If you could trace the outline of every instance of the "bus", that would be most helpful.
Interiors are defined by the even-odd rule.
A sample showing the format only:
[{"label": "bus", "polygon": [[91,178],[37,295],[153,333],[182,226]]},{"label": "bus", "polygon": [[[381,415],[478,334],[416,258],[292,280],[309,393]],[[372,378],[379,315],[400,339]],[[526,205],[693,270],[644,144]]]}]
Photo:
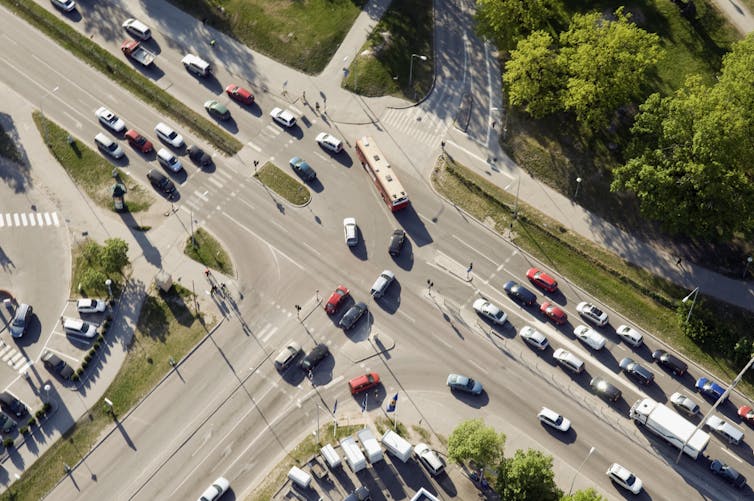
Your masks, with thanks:
[{"label": "bus", "polygon": [[362,165],[369,174],[387,206],[394,212],[403,209],[409,205],[409,199],[400,181],[387,160],[382,154],[371,137],[365,136],[356,140],[356,150]]}]

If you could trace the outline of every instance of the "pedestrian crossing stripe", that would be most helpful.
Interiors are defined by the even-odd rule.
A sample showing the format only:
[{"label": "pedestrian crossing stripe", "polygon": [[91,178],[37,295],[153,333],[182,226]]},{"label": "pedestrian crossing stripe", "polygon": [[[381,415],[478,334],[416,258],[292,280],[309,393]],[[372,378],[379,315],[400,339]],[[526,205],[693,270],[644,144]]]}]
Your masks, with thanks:
[{"label": "pedestrian crossing stripe", "polygon": [[34,227],[51,226],[60,227],[60,220],[56,212],[45,212],[43,213],[35,212],[29,213],[10,213],[0,214],[0,228],[11,227]]}]

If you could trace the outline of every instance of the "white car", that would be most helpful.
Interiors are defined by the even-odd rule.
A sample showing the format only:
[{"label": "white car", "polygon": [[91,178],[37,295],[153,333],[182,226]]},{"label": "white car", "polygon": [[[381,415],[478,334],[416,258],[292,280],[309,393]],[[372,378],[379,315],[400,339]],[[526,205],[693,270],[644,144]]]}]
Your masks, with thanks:
[{"label": "white car", "polygon": [[154,130],[159,139],[166,143],[174,148],[179,149],[184,145],[184,141],[183,137],[179,134],[172,128],[166,124],[161,122],[155,126]]},{"label": "white car", "polygon": [[538,417],[541,422],[560,431],[565,432],[569,430],[571,425],[571,421],[556,412],[546,407],[542,407],[538,414]]},{"label": "white car", "polygon": [[740,429],[716,415],[711,415],[706,420],[705,424],[709,429],[718,433],[730,443],[733,444],[738,444],[744,439],[744,432]]},{"label": "white car", "polygon": [[414,448],[414,452],[421,462],[433,476],[437,476],[444,471],[444,464],[437,453],[424,443],[418,443]]},{"label": "white car", "polygon": [[112,139],[104,133],[99,133],[94,138],[95,142],[100,150],[101,150],[113,158],[118,159],[122,158],[125,154],[122,148]]},{"label": "white car", "polygon": [[198,500],[199,501],[216,501],[229,489],[230,485],[228,480],[223,477],[219,477],[206,489]]},{"label": "white car", "polygon": [[123,133],[126,128],[125,122],[114,114],[114,113],[105,107],[100,107],[95,113],[99,120],[102,124],[113,132],[118,133]]},{"label": "white car", "polygon": [[616,329],[616,333],[628,344],[634,347],[640,347],[643,343],[643,336],[637,331],[631,327],[627,325],[621,325]]},{"label": "white car", "polygon": [[487,318],[500,326],[505,323],[507,319],[507,314],[504,312],[497,306],[482,298],[474,300],[473,307],[478,314]]},{"label": "white car", "polygon": [[281,371],[287,368],[297,357],[301,353],[302,349],[300,344],[292,340],[287,343],[286,347],[282,350],[274,362],[276,368]]},{"label": "white car", "polygon": [[69,335],[89,340],[97,336],[97,325],[86,322],[80,319],[68,318],[64,318],[63,327],[64,331]]},{"label": "white car", "polygon": [[132,18],[128,18],[122,25],[122,26],[128,33],[144,42],[150,38],[151,38],[151,32],[149,28],[145,24],[138,20]]},{"label": "white car", "polygon": [[577,310],[583,317],[592,322],[596,325],[601,327],[606,325],[608,322],[608,315],[604,312],[592,304],[587,302],[582,302],[577,305]]},{"label": "white car", "polygon": [[613,463],[609,468],[606,473],[609,478],[622,487],[628,490],[634,494],[638,494],[642,489],[642,481],[626,468],[617,463]]},{"label": "white car", "polygon": [[292,112],[276,107],[269,113],[272,119],[287,128],[290,128],[294,126],[296,122],[296,119]]},{"label": "white car", "polygon": [[75,9],[76,5],[73,0],[51,0],[52,5],[61,10],[65,12],[70,12]]},{"label": "white car", "polygon": [[96,299],[86,298],[84,299],[79,299],[77,302],[77,308],[80,313],[97,313],[104,312],[107,306],[107,302],[101,299]]},{"label": "white car", "polygon": [[546,336],[537,330],[530,326],[526,325],[520,329],[519,333],[523,340],[532,346],[540,350],[545,350],[549,345],[548,338],[547,340]]},{"label": "white car", "polygon": [[335,153],[339,153],[343,148],[341,140],[330,134],[323,132],[317,135],[316,140],[320,146],[331,151]]},{"label": "white car", "polygon": [[345,243],[350,247],[357,245],[359,240],[358,235],[356,219],[354,218],[346,218],[343,220],[344,230]]},{"label": "white car", "polygon": [[596,350],[601,350],[605,346],[606,342],[605,337],[589,327],[583,325],[579,325],[574,330],[574,335],[587,345]]},{"label": "white car", "polygon": [[689,397],[679,392],[675,392],[670,396],[670,400],[673,405],[678,409],[684,413],[690,416],[697,416],[700,412],[700,408],[698,404],[693,400]]}]

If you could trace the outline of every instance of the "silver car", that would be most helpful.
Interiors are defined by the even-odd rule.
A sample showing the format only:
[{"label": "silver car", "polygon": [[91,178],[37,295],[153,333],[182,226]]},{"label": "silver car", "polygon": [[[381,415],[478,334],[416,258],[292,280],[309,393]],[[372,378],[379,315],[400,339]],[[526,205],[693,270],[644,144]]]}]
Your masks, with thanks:
[{"label": "silver car", "polygon": [[479,395],[483,392],[483,387],[481,383],[465,376],[454,374],[449,374],[447,381],[447,386],[449,386],[451,390],[458,390],[475,395]]},{"label": "silver car", "polygon": [[19,338],[23,336],[27,330],[30,323],[33,312],[33,307],[28,304],[22,303],[17,308],[10,326],[10,332],[12,337]]}]

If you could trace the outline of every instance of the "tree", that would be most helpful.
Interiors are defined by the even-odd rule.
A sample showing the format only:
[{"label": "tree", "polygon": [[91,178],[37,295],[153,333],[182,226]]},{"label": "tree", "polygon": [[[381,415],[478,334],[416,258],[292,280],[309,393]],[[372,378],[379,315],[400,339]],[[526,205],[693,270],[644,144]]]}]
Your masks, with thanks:
[{"label": "tree", "polygon": [[482,37],[490,40],[501,50],[510,50],[515,47],[518,42],[536,30],[546,29],[559,17],[560,3],[556,0],[477,0],[476,19],[476,31]]},{"label": "tree", "polygon": [[83,269],[80,275],[80,282],[81,288],[85,291],[96,291],[104,289],[105,280],[108,278],[104,273],[97,269],[90,267]]},{"label": "tree", "polygon": [[495,488],[504,501],[558,501],[563,494],[554,481],[554,473],[552,469],[552,457],[544,454],[540,451],[532,449],[525,451],[519,449],[512,458],[504,459],[499,468]]},{"label": "tree", "polygon": [[595,489],[591,487],[585,490],[581,490],[577,491],[572,494],[568,495],[562,497],[560,501],[606,501],[606,498],[599,494]]},{"label": "tree", "polygon": [[463,421],[452,432],[448,440],[448,456],[459,464],[472,459],[479,466],[495,466],[502,460],[505,441],[505,434],[499,434],[491,427],[486,426],[481,419]]},{"label": "tree", "polygon": [[81,253],[84,260],[87,264],[92,265],[98,264],[100,261],[100,259],[102,248],[96,241],[89,239],[88,238],[82,247]]},{"label": "tree", "polygon": [[128,245],[124,240],[117,238],[114,238],[105,240],[105,245],[101,253],[101,260],[104,270],[108,273],[118,273],[129,263],[128,254]]},{"label": "tree", "polygon": [[647,32],[630,21],[630,14],[625,14],[622,7],[615,11],[615,20],[605,20],[600,12],[574,15],[568,30],[560,34],[561,48],[559,54],[562,67],[566,68],[567,78],[563,95],[563,105],[566,110],[574,112],[579,122],[593,130],[607,125],[616,109],[637,97],[647,78],[648,71],[658,62],[662,55],[657,34]]},{"label": "tree", "polygon": [[561,62],[553,45],[553,38],[544,31],[537,31],[519,42],[515,50],[511,52],[510,60],[506,63],[502,81],[506,82],[510,103],[516,106],[523,107],[526,112],[537,119],[561,109],[561,98],[562,82],[564,77]]}]

